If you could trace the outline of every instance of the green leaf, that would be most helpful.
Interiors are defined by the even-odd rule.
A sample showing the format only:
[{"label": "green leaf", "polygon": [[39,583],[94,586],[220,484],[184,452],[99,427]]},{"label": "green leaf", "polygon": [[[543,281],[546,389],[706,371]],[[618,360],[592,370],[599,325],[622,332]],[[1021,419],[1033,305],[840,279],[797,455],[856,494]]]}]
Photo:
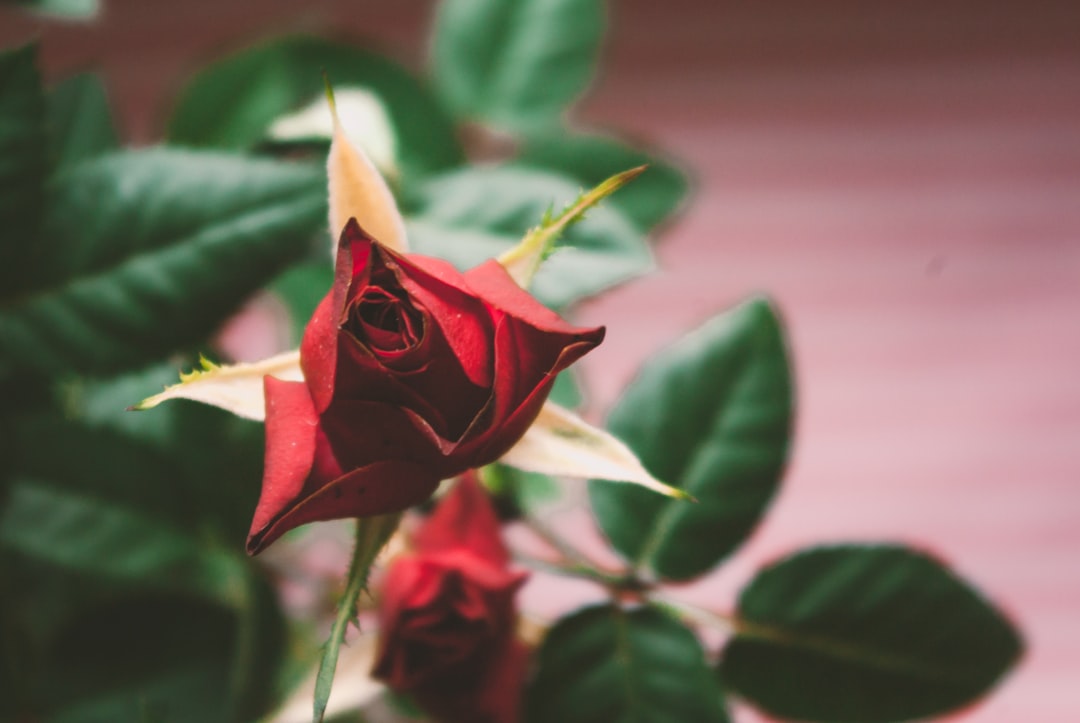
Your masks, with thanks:
[{"label": "green leaf", "polygon": [[843,546],[806,549],[761,571],[739,597],[739,630],[723,652],[721,671],[726,684],[753,703],[782,718],[868,723],[906,720],[939,714],[967,704],[993,686],[1020,656],[1022,644],[1014,628],[979,593],[935,559],[901,546]]},{"label": "green leaf", "polygon": [[603,135],[575,134],[560,130],[529,138],[515,163],[557,171],[575,179],[587,187],[592,187],[614,174],[627,169],[645,165],[650,166],[643,174],[611,197],[613,204],[643,230],[650,230],[662,222],[675,211],[688,193],[689,183],[685,175],[672,164],[634,148],[615,138]]},{"label": "green leaf", "polygon": [[447,104],[460,118],[483,120],[512,130],[527,131],[554,124],[568,105],[585,90],[594,73],[604,26],[603,3],[593,0],[441,0],[435,21],[432,69],[437,89]]},{"label": "green leaf", "polygon": [[47,174],[45,126],[45,100],[36,66],[36,46],[30,45],[15,50],[0,52],[0,301],[13,297],[33,282],[32,262],[43,254],[39,240],[44,198],[44,185]]},{"label": "green leaf", "polygon": [[213,600],[232,602],[238,562],[233,555],[204,549],[193,539],[155,520],[72,491],[19,481],[12,489],[10,501],[0,522],[0,543],[25,555],[76,571],[188,594],[195,593]]},{"label": "green leaf", "polygon": [[117,148],[118,142],[105,89],[99,77],[92,74],[82,74],[67,79],[52,90],[48,100],[49,123],[51,127],[55,161],[60,168],[67,168]]},{"label": "green leaf", "polygon": [[266,713],[272,698],[271,681],[282,661],[285,622],[272,587],[254,577],[242,608],[231,610],[175,596],[140,595],[129,596],[84,610],[59,632],[46,660],[44,706],[51,713],[49,720],[65,723],[138,720],[220,722],[254,720]]},{"label": "green leaf", "polygon": [[[213,535],[223,547],[241,550],[261,485],[264,438],[262,426],[205,405],[184,403],[167,405],[147,415],[124,411],[129,404],[176,381],[176,360],[103,382],[81,380],[68,387],[64,411],[66,419],[23,420],[18,441],[22,454],[18,464],[20,476],[49,481],[72,489],[93,490],[94,495],[201,535]],[[55,439],[64,439],[65,455],[55,455]],[[145,479],[156,479],[158,484],[148,485]]]},{"label": "green leaf", "polygon": [[560,620],[547,634],[538,655],[537,671],[526,695],[526,722],[533,723],[610,723],[617,720],[638,723],[726,723],[728,719],[720,689],[711,678],[700,643],[689,629],[651,606],[628,611],[607,605],[587,608]]},{"label": "green leaf", "polygon": [[[517,245],[522,236],[539,222],[550,208],[559,209],[578,198],[581,189],[573,182],[555,174],[529,169],[502,167],[498,168],[469,168],[437,176],[416,190],[413,215],[407,218],[408,234],[414,251],[447,259],[460,269],[468,269]],[[558,309],[651,270],[653,264],[650,250],[641,233],[615,210],[603,205],[591,210],[583,220],[568,229],[550,259],[543,264],[532,282],[531,291],[547,305]]]},{"label": "green leaf", "polygon": [[50,202],[50,283],[0,309],[0,377],[17,369],[56,376],[68,372],[108,373],[138,367],[167,353],[199,344],[252,294],[305,252],[309,238],[325,227],[326,202],[323,170],[316,167],[231,156],[164,149],[152,149],[105,156],[59,177]]},{"label": "green leaf", "polygon": [[568,369],[557,376],[548,400],[565,408],[573,410],[581,406],[584,401],[584,394],[574,369]]},{"label": "green leaf", "polygon": [[286,272],[273,283],[271,290],[285,305],[289,313],[292,339],[292,348],[298,346],[302,338],[304,330],[320,301],[324,298],[331,288],[334,276],[333,265],[328,253],[325,259],[295,266]]},{"label": "green leaf", "polygon": [[646,365],[609,416],[609,430],[631,447],[654,477],[691,493],[699,502],[666,499],[630,486],[594,481],[589,484],[590,499],[602,529],[620,554],[666,579],[687,580],[707,572],[740,545],[759,521],[778,486],[787,456],[792,418],[792,386],[783,329],[769,301],[755,298],[715,318],[671,346]]},{"label": "green leaf", "polygon": [[98,0],[13,0],[14,4],[42,14],[74,20],[89,20],[98,14],[100,4]]},{"label": "green leaf", "polygon": [[403,171],[431,172],[454,166],[463,159],[452,122],[425,86],[403,68],[381,56],[361,48],[310,37],[295,36],[277,39],[230,55],[197,73],[180,97],[169,124],[169,139],[184,145],[238,149],[251,148],[262,141],[274,120],[324,95],[324,73],[338,90],[359,86],[375,93],[384,102],[397,136],[397,146]]}]

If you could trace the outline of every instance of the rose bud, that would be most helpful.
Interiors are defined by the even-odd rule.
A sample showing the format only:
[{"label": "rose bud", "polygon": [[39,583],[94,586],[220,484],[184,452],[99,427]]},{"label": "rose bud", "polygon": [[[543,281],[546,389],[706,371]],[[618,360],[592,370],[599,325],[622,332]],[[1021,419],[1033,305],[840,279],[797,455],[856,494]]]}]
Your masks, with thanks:
[{"label": "rose bud", "polygon": [[397,558],[387,572],[379,602],[380,641],[372,674],[396,691],[408,694],[427,712],[446,723],[513,723],[516,719],[527,662],[526,648],[514,635],[516,624],[515,596],[527,574],[509,571],[509,557],[501,539],[499,526],[488,498],[471,473],[443,500],[415,537],[415,552]]},{"label": "rose bud", "polygon": [[461,274],[445,261],[414,254],[399,254],[376,242],[352,219],[345,227],[338,246],[335,282],[307,325],[299,353],[304,382],[265,377],[266,451],[262,490],[247,543],[249,553],[256,554],[289,529],[312,521],[377,515],[401,510],[427,499],[441,480],[496,460],[520,439],[538,414],[558,373],[601,342],[605,329],[573,327],[521,289],[494,259]]}]

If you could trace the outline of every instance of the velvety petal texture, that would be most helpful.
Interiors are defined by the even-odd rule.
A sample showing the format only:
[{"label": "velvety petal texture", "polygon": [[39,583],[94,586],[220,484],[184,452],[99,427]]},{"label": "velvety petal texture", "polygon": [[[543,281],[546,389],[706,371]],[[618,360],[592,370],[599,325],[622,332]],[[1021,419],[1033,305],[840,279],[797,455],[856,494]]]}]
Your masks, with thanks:
[{"label": "velvety petal texture", "polygon": [[494,260],[462,274],[440,259],[397,253],[371,238],[352,218],[344,228],[338,246],[334,283],[307,325],[299,353],[304,382],[266,381],[267,452],[262,493],[248,540],[248,552],[255,554],[292,527],[311,521],[391,513],[417,503],[429,496],[439,481],[496,460],[521,438],[543,406],[557,374],[602,341],[604,329],[573,327],[521,289]]},{"label": "velvety petal texture", "polygon": [[509,557],[501,539],[498,521],[485,492],[471,473],[461,480],[416,535],[414,551],[395,560],[387,573],[380,600],[380,642],[372,674],[396,690],[411,695],[429,714],[448,723],[512,723],[517,720],[518,705],[527,662],[526,649],[515,637],[516,619],[515,595],[527,576],[509,569]]}]

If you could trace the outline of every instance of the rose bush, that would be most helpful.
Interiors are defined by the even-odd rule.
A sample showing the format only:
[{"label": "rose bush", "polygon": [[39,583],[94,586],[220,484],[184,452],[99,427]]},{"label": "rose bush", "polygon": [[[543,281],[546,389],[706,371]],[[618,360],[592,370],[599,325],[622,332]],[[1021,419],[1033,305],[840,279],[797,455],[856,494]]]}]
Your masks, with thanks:
[{"label": "rose bush", "polygon": [[407,694],[436,718],[453,723],[511,723],[517,720],[518,703],[527,660],[526,648],[515,636],[516,619],[515,594],[528,576],[509,569],[509,557],[501,539],[498,522],[485,493],[471,473],[446,497],[415,537],[415,550],[394,560],[384,581],[380,603],[380,644],[372,674],[395,690]]},{"label": "rose bush", "polygon": [[399,254],[370,238],[353,219],[346,226],[339,241],[334,284],[307,325],[299,353],[304,382],[265,377],[266,445],[264,480],[246,547],[254,555],[291,528],[312,521],[383,514],[404,509],[429,497],[440,480],[497,460],[522,436],[539,412],[558,373],[602,341],[604,328],[574,328],[522,290],[497,261],[491,260],[463,274],[444,261],[415,254]]}]

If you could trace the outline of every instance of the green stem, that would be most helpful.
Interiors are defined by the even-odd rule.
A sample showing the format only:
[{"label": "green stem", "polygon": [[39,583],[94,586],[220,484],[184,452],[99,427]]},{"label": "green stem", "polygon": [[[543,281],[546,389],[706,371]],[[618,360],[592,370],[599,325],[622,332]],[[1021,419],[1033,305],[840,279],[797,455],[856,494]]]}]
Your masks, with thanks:
[{"label": "green stem", "polygon": [[609,588],[621,586],[627,580],[624,576],[609,574],[591,567],[569,563],[563,563],[544,560],[519,553],[515,553],[514,558],[522,564],[535,570],[557,575],[589,580]]},{"label": "green stem", "polygon": [[521,519],[529,529],[557,552],[561,560],[554,562],[518,555],[522,563],[534,568],[561,575],[591,580],[607,588],[613,593],[628,591],[636,592],[642,590],[643,584],[630,570],[624,569],[614,572],[602,569],[543,522],[533,516],[526,516]]},{"label": "green stem", "polygon": [[247,707],[253,657],[257,643],[257,624],[254,595],[254,571],[246,564],[237,564],[238,574],[241,584],[235,603],[237,619],[237,628],[230,677],[230,703],[232,707],[229,719],[233,721],[242,720],[244,712]]},{"label": "green stem", "polygon": [[345,592],[339,604],[338,611],[321,659],[316,679],[313,723],[322,723],[332,687],[340,647],[343,641],[349,622],[356,620],[357,601],[361,592],[365,589],[371,566],[379,552],[399,525],[401,513],[357,519],[356,542],[348,573]]},{"label": "green stem", "polygon": [[739,624],[737,619],[733,615],[716,612],[657,593],[649,594],[650,601],[668,610],[689,623],[700,625],[704,625],[722,630],[733,634],[738,631]]},{"label": "green stem", "polygon": [[558,239],[565,230],[582,219],[588,210],[645,171],[648,167],[643,165],[611,176],[593,189],[583,194],[554,218],[545,217],[541,224],[528,232],[519,244],[498,257],[498,261],[523,288],[527,288],[541,264],[553,250]]}]

